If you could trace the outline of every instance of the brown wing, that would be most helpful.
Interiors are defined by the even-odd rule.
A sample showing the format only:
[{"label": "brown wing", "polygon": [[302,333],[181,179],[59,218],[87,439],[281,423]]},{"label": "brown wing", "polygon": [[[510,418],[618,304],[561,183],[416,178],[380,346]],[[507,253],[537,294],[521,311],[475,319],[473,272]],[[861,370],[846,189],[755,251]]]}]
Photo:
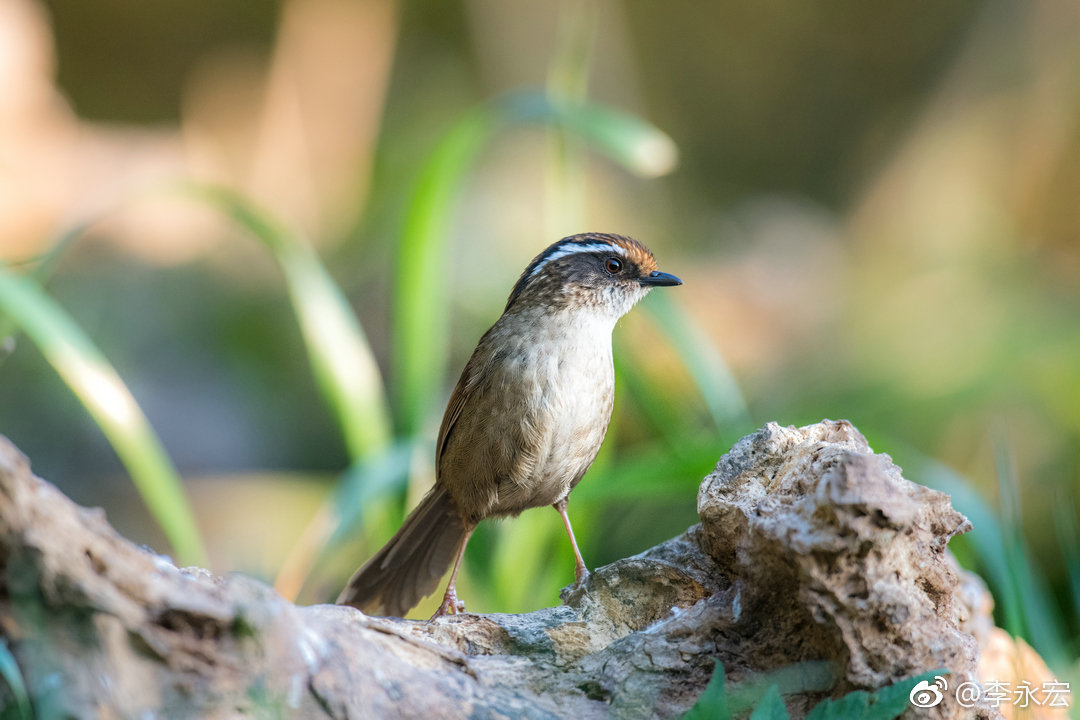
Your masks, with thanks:
[{"label": "brown wing", "polygon": [[[544,403],[525,401],[517,376],[520,372],[520,362],[507,364],[507,351],[494,348],[505,345],[506,329],[497,323],[480,341],[451,394],[439,433],[436,454],[436,484],[451,496],[467,520],[473,523],[491,515],[516,514],[527,508],[536,506],[537,482],[546,480],[536,473],[549,442],[551,426],[535,415]],[[539,487],[540,495],[546,498],[545,487]],[[541,392],[539,386],[532,391]]]},{"label": "brown wing", "polygon": [[447,445],[454,426],[467,402],[482,378],[481,368],[483,364],[480,358],[486,354],[484,350],[486,340],[491,331],[489,330],[481,339],[462,372],[456,385],[450,396],[442,421],[437,439],[435,464],[437,480],[440,471],[442,456]]}]

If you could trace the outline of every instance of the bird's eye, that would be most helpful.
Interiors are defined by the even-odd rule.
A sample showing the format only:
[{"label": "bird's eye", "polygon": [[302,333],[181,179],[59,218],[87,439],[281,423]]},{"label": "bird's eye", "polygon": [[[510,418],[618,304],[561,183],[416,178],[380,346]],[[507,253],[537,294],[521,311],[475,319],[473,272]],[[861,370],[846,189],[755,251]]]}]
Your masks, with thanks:
[{"label": "bird's eye", "polygon": [[608,272],[612,274],[617,274],[622,268],[622,262],[616,258],[611,258],[605,259],[605,267]]}]

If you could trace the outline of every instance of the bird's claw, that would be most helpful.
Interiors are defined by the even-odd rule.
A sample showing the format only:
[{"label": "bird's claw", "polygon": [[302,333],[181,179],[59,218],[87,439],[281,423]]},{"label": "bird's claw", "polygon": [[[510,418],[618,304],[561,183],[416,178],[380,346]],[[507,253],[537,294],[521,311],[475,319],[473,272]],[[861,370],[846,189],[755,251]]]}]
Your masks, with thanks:
[{"label": "bird's claw", "polygon": [[581,597],[587,594],[587,587],[589,583],[590,573],[583,565],[575,571],[575,579],[574,583],[563,588],[560,594],[561,601],[565,604],[572,605],[579,601]]},{"label": "bird's claw", "polygon": [[433,621],[438,618],[446,615],[459,614],[465,612],[465,604],[463,600],[458,599],[455,592],[448,590],[444,597],[442,602],[437,610],[431,617],[428,622]]}]

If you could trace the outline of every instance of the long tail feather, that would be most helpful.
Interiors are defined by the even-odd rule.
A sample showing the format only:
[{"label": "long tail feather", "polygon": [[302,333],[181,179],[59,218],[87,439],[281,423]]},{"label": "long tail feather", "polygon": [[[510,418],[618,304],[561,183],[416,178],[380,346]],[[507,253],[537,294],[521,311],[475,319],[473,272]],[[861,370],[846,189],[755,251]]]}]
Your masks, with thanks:
[{"label": "long tail feather", "polygon": [[351,579],[337,600],[338,604],[351,605],[368,614],[402,617],[424,597],[431,594],[454,558],[455,551],[465,532],[465,525],[448,495],[441,488],[433,488],[408,517],[398,531]]}]

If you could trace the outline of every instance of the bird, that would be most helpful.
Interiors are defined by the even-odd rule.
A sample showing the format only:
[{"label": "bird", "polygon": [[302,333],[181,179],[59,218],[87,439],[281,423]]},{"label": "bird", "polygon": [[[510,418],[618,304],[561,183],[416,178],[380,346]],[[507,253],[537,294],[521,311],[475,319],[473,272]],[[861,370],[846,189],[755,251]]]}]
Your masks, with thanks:
[{"label": "bird", "polygon": [[478,523],[487,518],[513,517],[533,507],[552,506],[560,514],[575,555],[575,587],[583,586],[589,574],[575,538],[567,511],[568,497],[597,457],[610,421],[614,396],[612,332],[617,321],[654,287],[682,285],[680,278],[660,270],[650,249],[628,236],[604,233],[584,233],[563,238],[547,247],[529,263],[512,289],[501,316],[480,339],[449,398],[435,447],[435,483],[389,541],[353,575],[336,601],[373,615],[402,617],[436,589],[448,566],[453,568],[441,604],[431,619],[465,611],[465,603],[456,596],[456,581],[467,543]]}]

